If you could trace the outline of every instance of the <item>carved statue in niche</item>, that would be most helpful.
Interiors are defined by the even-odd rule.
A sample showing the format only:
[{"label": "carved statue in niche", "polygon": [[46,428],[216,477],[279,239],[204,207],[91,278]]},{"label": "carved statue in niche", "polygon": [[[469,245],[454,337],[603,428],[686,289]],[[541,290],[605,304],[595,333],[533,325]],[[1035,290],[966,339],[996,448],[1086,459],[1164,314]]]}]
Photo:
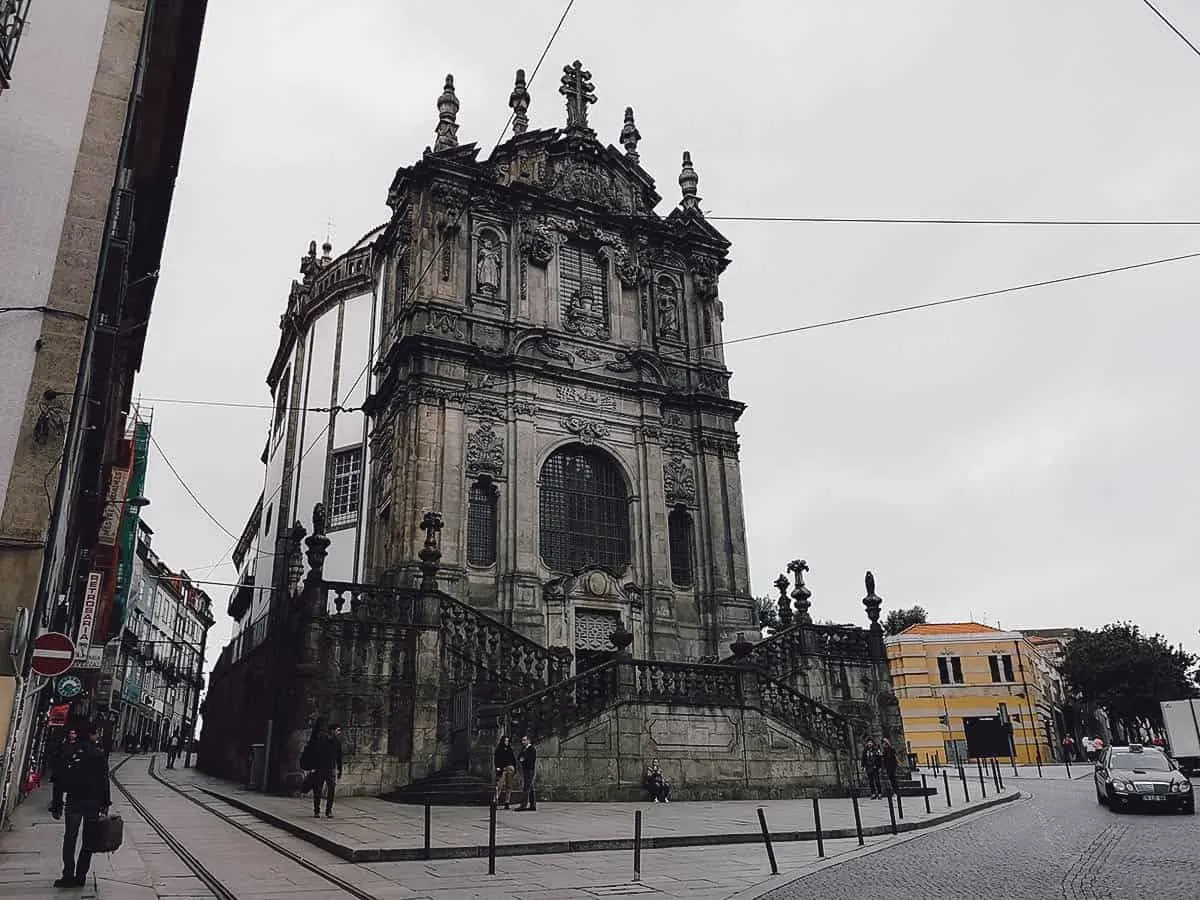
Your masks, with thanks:
[{"label": "carved statue in niche", "polygon": [[661,279],[658,284],[657,296],[658,328],[659,335],[663,337],[679,337],[680,331],[679,312],[675,284],[668,279]]},{"label": "carved statue in niche", "polygon": [[501,252],[497,241],[489,235],[481,237],[476,272],[478,289],[481,293],[496,294],[500,289],[501,266]]}]

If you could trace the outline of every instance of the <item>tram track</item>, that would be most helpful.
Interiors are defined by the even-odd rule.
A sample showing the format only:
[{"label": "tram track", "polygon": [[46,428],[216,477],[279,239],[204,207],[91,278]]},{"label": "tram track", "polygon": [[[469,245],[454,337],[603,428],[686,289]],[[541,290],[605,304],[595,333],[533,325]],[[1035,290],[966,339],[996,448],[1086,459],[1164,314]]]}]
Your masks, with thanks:
[{"label": "tram track", "polygon": [[[376,895],[326,870],[320,865],[274,840],[248,827],[227,814],[166,780],[155,771],[157,757],[152,755],[147,772],[154,781],[188,801],[228,826],[264,845],[277,854],[315,875],[346,894],[359,900],[376,900]],[[238,895],[232,891],[181,843],[132,793],[117,777],[117,771],[134,757],[130,756],[113,766],[109,772],[112,782],[135,811],[218,900],[239,900]]]}]

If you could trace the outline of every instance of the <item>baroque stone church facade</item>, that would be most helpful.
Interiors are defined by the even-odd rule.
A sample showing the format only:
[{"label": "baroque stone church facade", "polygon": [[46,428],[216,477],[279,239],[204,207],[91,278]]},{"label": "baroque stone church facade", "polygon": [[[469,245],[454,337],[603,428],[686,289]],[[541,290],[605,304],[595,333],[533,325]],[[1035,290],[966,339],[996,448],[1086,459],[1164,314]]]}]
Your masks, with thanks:
[{"label": "baroque stone church facade", "polygon": [[387,196],[394,215],[375,245],[382,272],[375,390],[367,404],[371,422],[368,576],[405,584],[424,538],[419,526],[425,510],[443,513],[441,589],[496,616],[542,644],[587,661],[611,649],[608,639],[619,621],[634,634],[633,653],[640,657],[693,661],[719,655],[738,633],[756,627],[747,561],[736,424],[744,406],[731,398],[723,351],[719,275],[728,264],[729,242],[703,217],[691,157],[683,153],[680,204],[664,218],[653,211],[660,201],[652,178],[638,165],[638,131],[629,108],[620,135],[623,151],[601,143],[589,123],[590,74],[576,62],[561,78],[568,113],[566,129],[527,130],[528,95],[520,75],[512,96],[514,135],[485,160],[475,145],[459,146],[452,78],[439,101],[438,143],[418,164],[399,170]]},{"label": "baroque stone church facade", "polygon": [[[299,755],[313,727],[333,720],[343,725],[347,774],[338,791],[427,799],[491,773],[491,748],[501,733],[528,734],[539,743],[540,783],[549,799],[637,797],[646,761],[659,758],[682,798],[792,796],[843,791],[855,783],[857,750],[867,735],[903,740],[878,618],[881,603],[867,574],[869,628],[813,625],[802,560],[792,563],[796,589],[779,576],[781,630],[763,641],[750,588],[736,424],[745,407],[730,397],[720,285],[731,245],[703,216],[693,160],[683,151],[677,204],[663,217],[654,181],[638,162],[639,130],[627,107],[617,149],[600,141],[588,118],[595,96],[590,73],[577,61],[562,70],[565,127],[529,130],[530,91],[520,70],[510,98],[512,135],[487,155],[457,139],[459,102],[450,76],[438,101],[436,142],[419,161],[398,171],[386,195],[391,218],[337,258],[311,250],[292,289],[269,381],[277,403],[264,456],[268,481],[235,554],[241,571],[230,609],[240,628],[212,673],[199,764],[208,771],[283,791],[300,783]],[[314,505],[311,536],[297,519]]]}]

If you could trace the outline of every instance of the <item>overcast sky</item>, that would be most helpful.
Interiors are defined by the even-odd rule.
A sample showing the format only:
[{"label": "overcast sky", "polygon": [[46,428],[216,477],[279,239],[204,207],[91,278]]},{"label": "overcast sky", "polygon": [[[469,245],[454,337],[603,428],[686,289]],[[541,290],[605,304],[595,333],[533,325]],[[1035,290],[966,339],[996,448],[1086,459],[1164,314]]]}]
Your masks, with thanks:
[{"label": "overcast sky", "polygon": [[[815,617],[863,624],[863,571],[873,569],[887,608],[921,604],[936,622],[973,619],[1007,627],[1096,626],[1126,617],[1195,649],[1200,645],[1189,564],[1200,541],[1200,481],[1195,473],[1200,384],[1198,260],[729,347],[733,396],[749,404],[739,428],[754,593],[764,594],[790,558],[808,559]],[[615,144],[626,104],[635,107],[643,167],[657,179],[664,216],[677,202],[680,151],[691,150],[710,215],[1200,219],[1200,59],[1141,4],[1128,0],[770,2],[577,0],[531,91],[531,129],[564,125],[560,69],[578,57],[592,71],[598,99],[590,118],[601,139]],[[506,119],[514,68],[531,70],[564,6],[562,0],[516,3],[407,1],[212,0],[139,391],[147,398],[270,403],[265,380],[291,278],[310,239],[324,240],[329,219],[336,254],[386,217],[385,192],[397,166],[411,164],[434,139],[435,103],[447,71],[456,75],[461,141],[492,147]],[[729,339],[851,315],[1200,250],[1200,227],[986,227],[722,222],[734,259],[721,284]],[[239,534],[260,490],[267,411],[157,402],[153,405],[155,438],[222,525]],[[156,549],[167,564],[216,581],[232,581],[232,564],[207,570],[231,545],[154,458],[147,488]],[[1182,31],[1200,40],[1200,7],[1182,0],[1159,2]],[[228,639],[227,587],[209,588],[221,612],[213,643]]]}]

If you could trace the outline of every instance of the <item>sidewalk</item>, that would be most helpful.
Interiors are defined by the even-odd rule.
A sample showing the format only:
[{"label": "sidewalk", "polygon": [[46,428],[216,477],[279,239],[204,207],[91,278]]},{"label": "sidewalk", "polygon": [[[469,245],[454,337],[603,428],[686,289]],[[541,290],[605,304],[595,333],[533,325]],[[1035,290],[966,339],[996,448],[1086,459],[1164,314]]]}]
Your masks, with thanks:
[{"label": "sidewalk", "polygon": [[[1068,776],[1066,767],[1060,762],[1042,763],[1040,771],[1036,765],[1017,764],[1015,774],[1011,763],[1002,760],[999,764],[1001,777],[1006,783],[1009,778],[1041,780],[1066,780]],[[1092,778],[1095,764],[1085,761],[1071,763],[1069,768],[1070,778],[1074,780]],[[963,768],[969,780],[974,779],[973,785],[978,786],[978,766],[973,762]],[[928,777],[930,786],[934,785],[933,769],[929,767],[914,769],[914,777],[919,780],[922,773]],[[952,784],[957,777],[957,767],[949,767]],[[940,769],[936,779],[941,783]],[[985,768],[985,774],[990,778],[990,774]]]},{"label": "sidewalk", "polygon": [[[632,850],[636,810],[642,811],[642,847],[653,849],[763,843],[757,810],[761,806],[775,844],[816,841],[812,800],[769,801],[682,802],[667,804],[633,803],[542,803],[536,813],[497,811],[496,854],[502,856]],[[280,797],[254,792],[191,770],[159,771],[175,785],[198,794],[198,799],[216,798],[349,862],[456,859],[486,856],[488,851],[489,809],[477,807],[439,807],[431,809],[430,847],[427,857],[424,848],[424,807],[362,797],[338,798],[332,819],[311,817],[311,799]],[[971,803],[964,804],[961,786],[951,782],[952,808],[941,794],[930,797],[931,813],[926,813],[922,798],[904,798],[904,818],[896,823],[901,833],[926,828],[1018,797],[1020,792],[1009,788],[997,796],[990,781],[986,800],[981,797],[978,782],[969,784]],[[853,805],[846,798],[820,800],[822,831],[827,839],[856,839]],[[885,836],[891,833],[887,801],[861,800],[860,813],[865,836]]]}]

